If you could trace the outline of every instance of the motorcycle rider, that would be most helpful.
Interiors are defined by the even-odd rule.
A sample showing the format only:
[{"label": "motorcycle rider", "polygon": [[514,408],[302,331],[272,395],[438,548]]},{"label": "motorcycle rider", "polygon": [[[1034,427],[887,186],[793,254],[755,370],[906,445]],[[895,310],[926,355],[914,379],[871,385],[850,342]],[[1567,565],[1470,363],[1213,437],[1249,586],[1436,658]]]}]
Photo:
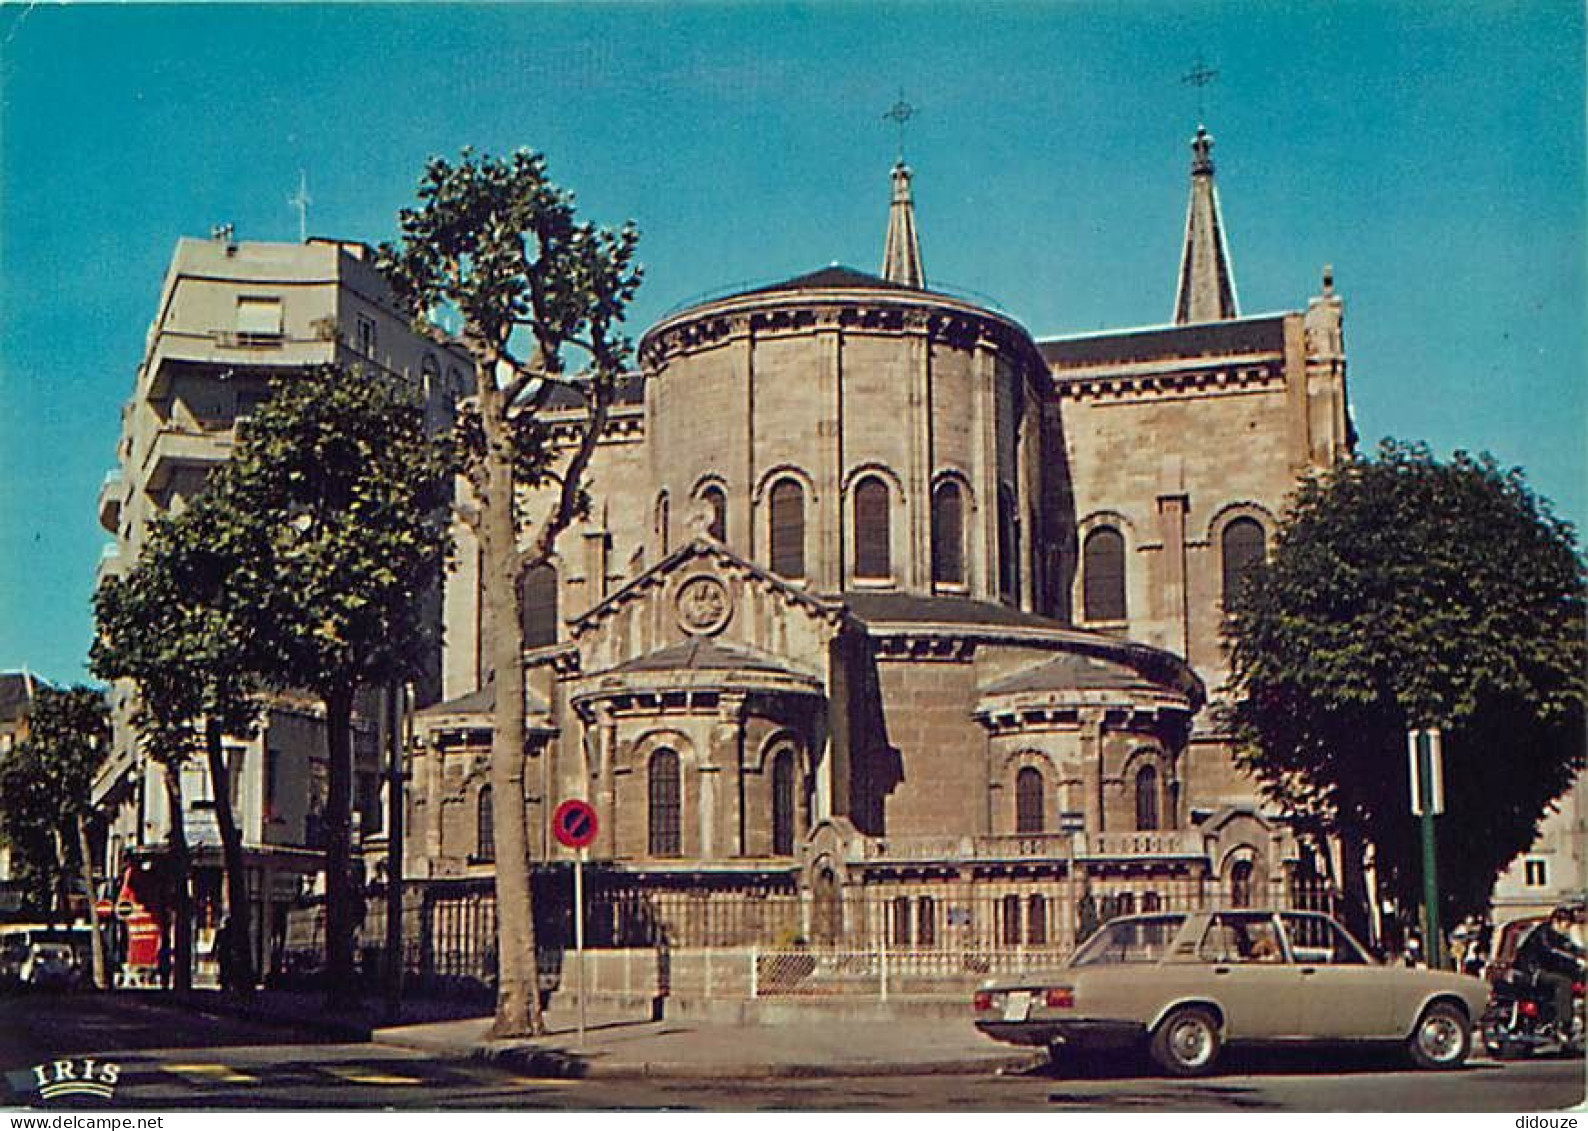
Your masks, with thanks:
[{"label": "motorcycle rider", "polygon": [[1550,919],[1533,930],[1517,952],[1515,966],[1520,971],[1531,974],[1535,985],[1550,997],[1553,1009],[1546,1028],[1551,1026],[1560,1038],[1565,1039],[1571,1036],[1573,1012],[1573,983],[1581,974],[1585,952],[1569,935],[1574,918],[1571,908],[1563,906],[1555,909]]}]

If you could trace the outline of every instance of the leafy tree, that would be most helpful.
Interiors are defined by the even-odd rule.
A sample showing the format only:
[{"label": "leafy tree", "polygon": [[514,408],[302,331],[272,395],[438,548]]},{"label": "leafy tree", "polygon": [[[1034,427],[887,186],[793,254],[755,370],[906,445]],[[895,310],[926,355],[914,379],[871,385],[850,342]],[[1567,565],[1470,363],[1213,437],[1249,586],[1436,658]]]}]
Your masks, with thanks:
[{"label": "leafy tree", "polygon": [[451,547],[445,519],[453,473],[448,443],[426,433],[423,410],[412,391],[373,373],[327,365],[310,374],[278,379],[227,463],[220,467],[196,507],[205,509],[211,537],[226,555],[227,579],[252,671],[271,689],[306,689],[322,700],[326,713],[329,782],[325,814],[328,997],[332,1005],[341,1004],[355,989],[353,943],[358,908],[350,869],[353,766],[352,721],[357,691],[422,674],[429,634],[425,616]]},{"label": "leafy tree", "polygon": [[[181,814],[180,773],[182,765],[202,747],[207,759],[223,856],[228,912],[227,946],[231,988],[248,995],[255,986],[249,937],[249,900],[241,834],[231,804],[232,789],[222,735],[253,736],[259,716],[258,681],[248,665],[247,620],[237,605],[242,596],[229,585],[242,546],[227,540],[228,528],[202,498],[186,512],[156,524],[134,568],[124,578],[108,578],[94,599],[99,633],[90,655],[95,673],[105,679],[129,679],[136,685],[139,705],[133,723],[164,772],[168,790],[175,789],[172,812]],[[184,983],[191,965],[191,927],[186,925],[187,873],[185,831],[173,827],[182,910],[177,929],[184,942],[176,965]],[[200,717],[204,720],[202,742],[193,728]]]},{"label": "leafy tree", "polygon": [[[1226,629],[1232,668],[1230,722],[1243,746],[1237,761],[1256,775],[1266,793],[1302,819],[1341,836],[1347,865],[1360,864],[1362,844],[1372,844],[1378,878],[1406,907],[1416,903],[1421,878],[1418,821],[1410,814],[1406,731],[1427,725],[1443,728],[1445,810],[1438,827],[1444,922],[1485,908],[1496,877],[1535,838],[1541,818],[1584,766],[1584,570],[1572,528],[1526,485],[1520,470],[1502,471],[1488,455],[1436,462],[1426,448],[1385,441],[1376,458],[1347,463],[1300,487],[1267,564],[1256,569],[1231,602]],[[1361,888],[1348,873],[1351,901],[1362,918]]]},{"label": "leafy tree", "polygon": [[[573,197],[550,180],[542,156],[523,150],[501,159],[464,152],[457,164],[431,159],[418,187],[419,206],[400,213],[401,243],[382,247],[379,263],[421,333],[437,334],[428,317],[434,310],[450,310],[462,320],[461,342],[474,359],[478,388],[459,419],[460,455],[470,497],[460,501],[457,512],[479,541],[482,558],[482,599],[489,665],[495,682],[491,774],[496,861],[499,979],[495,1034],[505,1036],[543,1033],[523,796],[525,717],[521,583],[527,571],[548,560],[559,536],[586,507],[585,476],[632,349],[618,328],[642,277],[634,258],[638,235],[630,224],[615,233],[577,221]],[[558,389],[572,394],[584,407],[572,440],[554,442],[543,412]],[[568,357],[581,356],[582,374],[568,378]]]},{"label": "leafy tree", "polygon": [[82,686],[61,690],[41,685],[31,706],[27,737],[0,762],[0,816],[8,837],[31,848],[36,861],[50,860],[61,892],[60,910],[65,912],[74,866],[89,901],[94,983],[103,989],[107,984],[103,947],[92,903],[94,897],[93,862],[87,829],[91,816],[90,793],[94,775],[108,747],[109,723],[102,693]]}]

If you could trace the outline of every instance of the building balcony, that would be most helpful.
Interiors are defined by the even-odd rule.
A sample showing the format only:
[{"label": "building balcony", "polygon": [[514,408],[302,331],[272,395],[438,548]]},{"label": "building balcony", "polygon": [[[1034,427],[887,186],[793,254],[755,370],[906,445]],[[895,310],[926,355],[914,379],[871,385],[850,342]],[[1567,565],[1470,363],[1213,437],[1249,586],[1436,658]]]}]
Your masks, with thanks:
[{"label": "building balcony", "polygon": [[959,863],[1019,861],[1198,858],[1206,856],[1205,837],[1199,829],[1089,833],[1053,833],[949,837],[894,837],[867,839],[861,843],[861,861],[868,863]]},{"label": "building balcony", "polygon": [[190,430],[168,426],[159,430],[143,460],[143,481],[145,492],[158,499],[167,493],[175,476],[185,469],[207,469],[225,461],[231,453],[232,438],[229,432]]},{"label": "building balcony", "polygon": [[101,526],[108,532],[114,535],[118,532],[121,512],[125,494],[125,484],[122,472],[118,467],[107,472],[102,482],[98,500],[98,515]]},{"label": "building balcony", "polygon": [[307,338],[292,337],[277,333],[259,333],[226,329],[191,331],[166,328],[156,338],[153,350],[146,363],[147,383],[144,394],[148,399],[159,400],[169,395],[173,378],[181,372],[258,369],[273,371],[310,367],[336,360],[338,344],[334,332],[326,331]]}]

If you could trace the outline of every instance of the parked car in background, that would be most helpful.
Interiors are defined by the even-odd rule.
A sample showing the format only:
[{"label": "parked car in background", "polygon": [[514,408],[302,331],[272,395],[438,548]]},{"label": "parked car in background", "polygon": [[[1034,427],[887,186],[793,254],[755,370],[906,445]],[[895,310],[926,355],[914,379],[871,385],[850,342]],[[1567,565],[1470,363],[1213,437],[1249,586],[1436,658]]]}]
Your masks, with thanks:
[{"label": "parked car in background", "polygon": [[20,971],[20,979],[25,985],[36,988],[69,988],[77,982],[78,968],[72,947],[65,942],[34,942],[30,947]]},{"label": "parked car in background", "polygon": [[1463,1063],[1471,1050],[1473,1022],[1483,1013],[1489,990],[1480,979],[1454,973],[1381,965],[1333,918],[1313,912],[1232,910],[1135,916],[1110,921],[1055,972],[990,981],[978,990],[973,1003],[976,1027],[994,1039],[1022,1045],[1047,1045],[1051,1050],[1146,1047],[1156,1064],[1173,1075],[1194,1076],[1211,1072],[1225,1046],[1236,1043],[1395,1042],[1422,1068],[1451,1069]]}]

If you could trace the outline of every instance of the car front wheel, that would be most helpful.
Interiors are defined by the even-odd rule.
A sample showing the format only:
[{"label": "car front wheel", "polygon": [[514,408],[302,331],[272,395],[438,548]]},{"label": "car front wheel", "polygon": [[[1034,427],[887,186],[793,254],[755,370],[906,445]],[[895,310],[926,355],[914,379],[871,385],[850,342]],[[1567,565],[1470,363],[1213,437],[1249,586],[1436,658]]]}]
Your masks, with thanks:
[{"label": "car front wheel", "polygon": [[1211,1071],[1219,1055],[1222,1043],[1217,1019],[1209,1010],[1199,1007],[1184,1007],[1173,1011],[1159,1026],[1151,1039],[1150,1052],[1153,1060],[1168,1073],[1178,1076],[1201,1076]]},{"label": "car front wheel", "polygon": [[1470,1051],[1471,1031],[1467,1018],[1461,1010],[1448,1003],[1439,1002],[1428,1007],[1419,1019],[1408,1040],[1407,1047],[1411,1059],[1420,1069],[1445,1070],[1457,1068],[1465,1061]]}]

